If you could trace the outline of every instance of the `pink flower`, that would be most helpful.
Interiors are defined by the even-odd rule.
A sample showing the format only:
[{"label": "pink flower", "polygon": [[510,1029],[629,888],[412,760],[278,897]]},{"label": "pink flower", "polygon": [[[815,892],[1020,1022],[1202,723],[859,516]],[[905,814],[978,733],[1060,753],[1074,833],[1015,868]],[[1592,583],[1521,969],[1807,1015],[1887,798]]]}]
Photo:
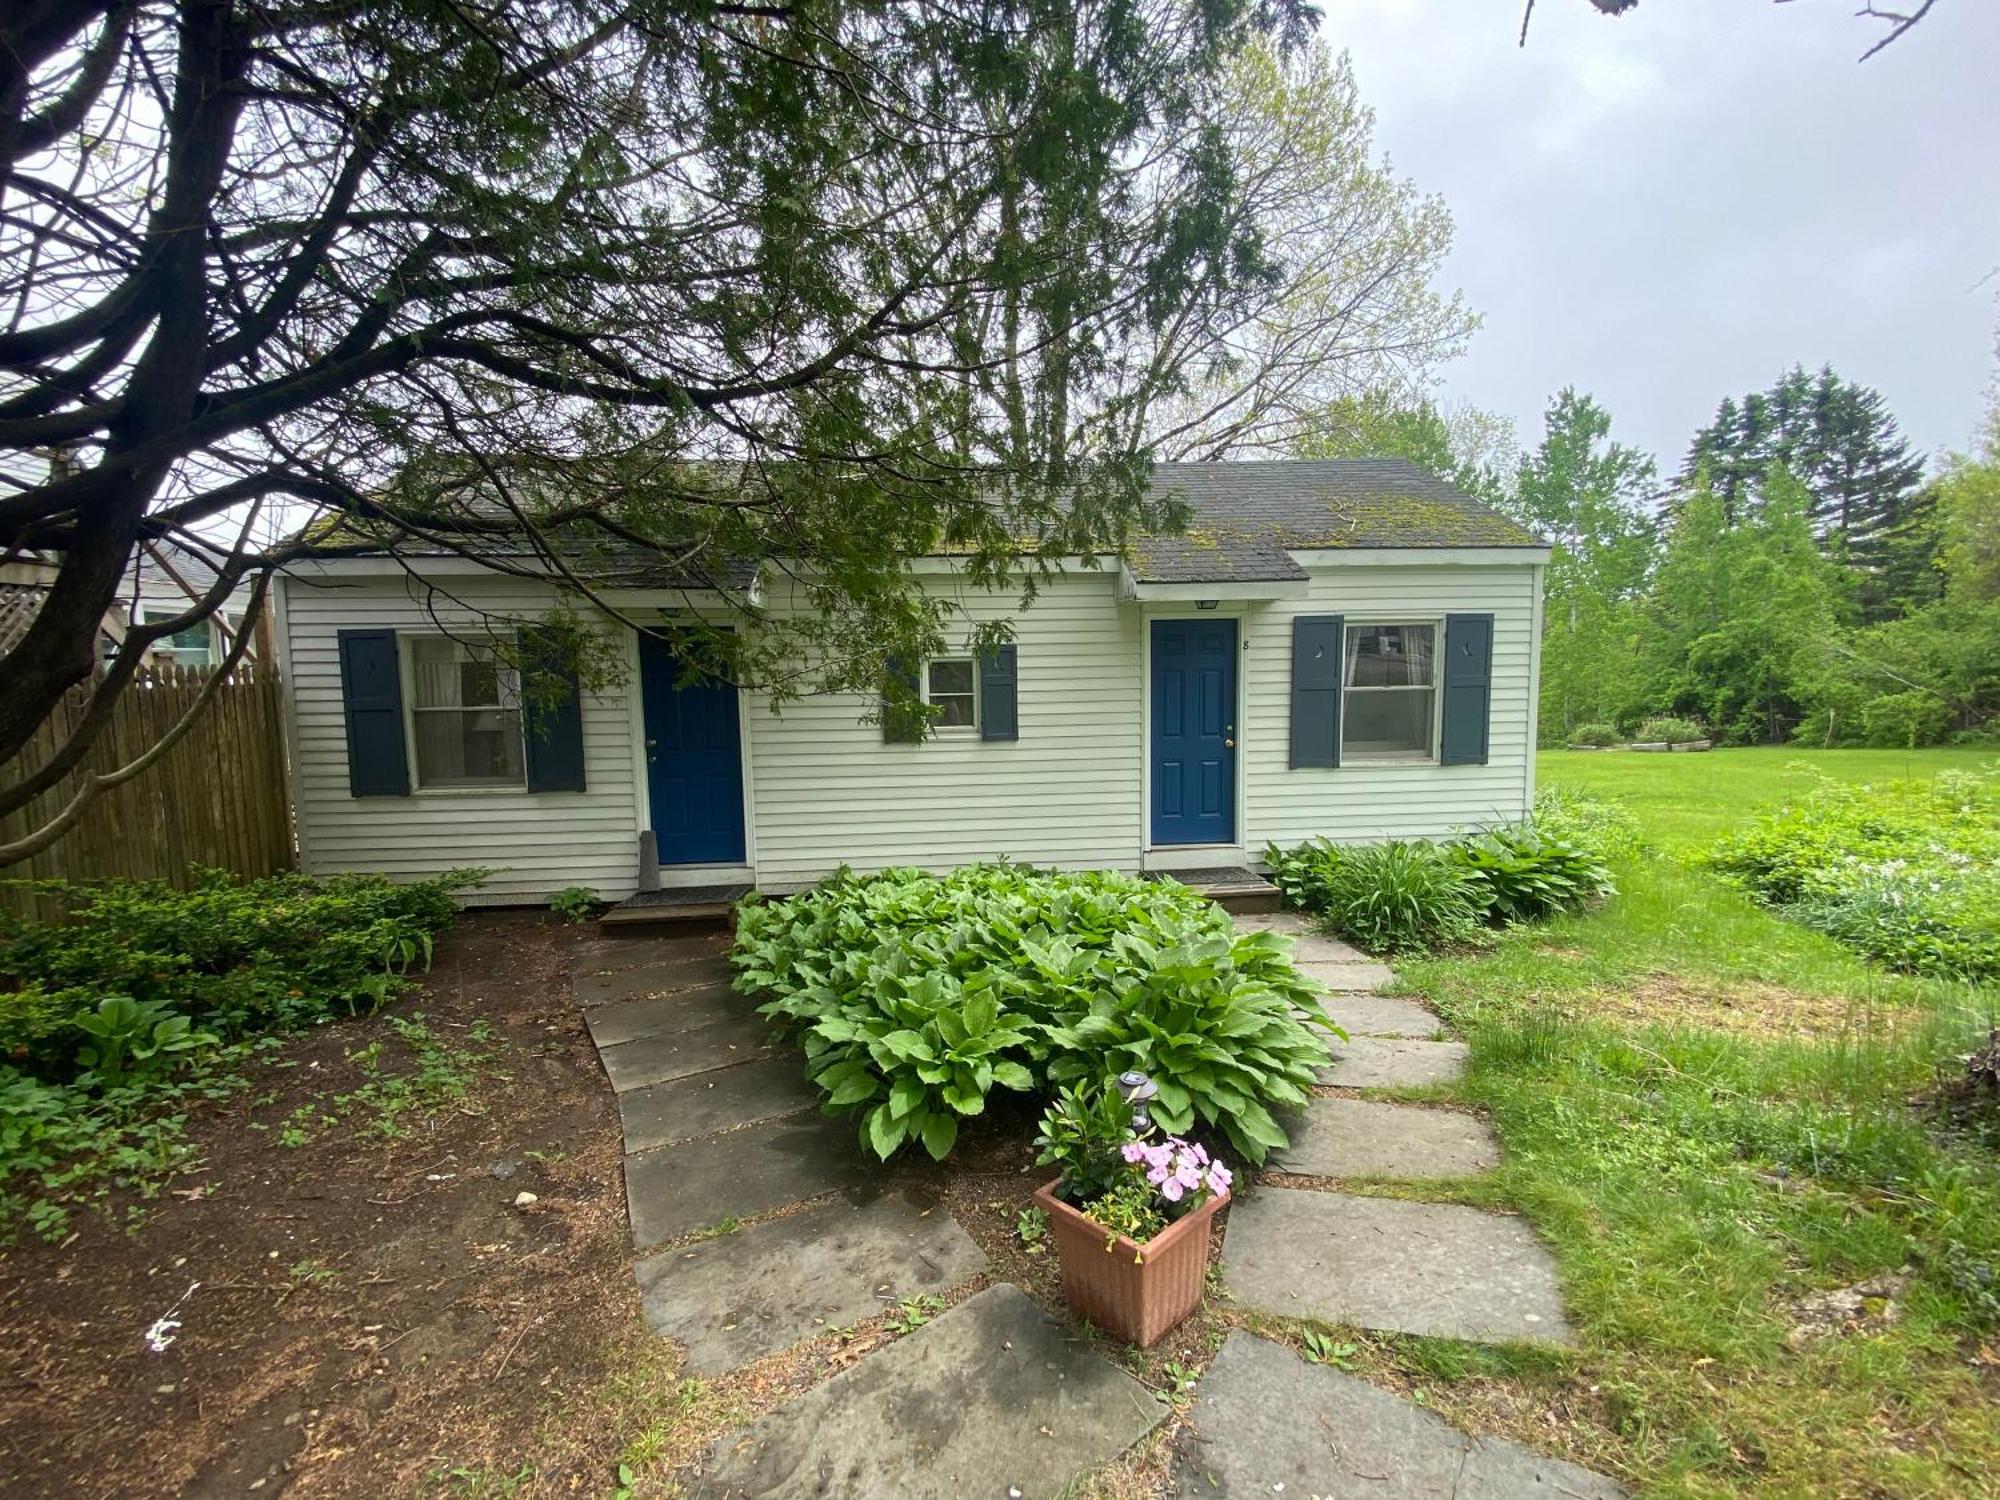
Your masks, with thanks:
[{"label": "pink flower", "polygon": [[1147,1148],[1142,1142],[1135,1140],[1127,1143],[1122,1147],[1121,1155],[1126,1163],[1136,1164],[1147,1156]]},{"label": "pink flower", "polygon": [[1208,1189],[1212,1195],[1220,1196],[1228,1192],[1233,1178],[1228,1168],[1220,1163],[1215,1163],[1209,1169],[1207,1179]]},{"label": "pink flower", "polygon": [[1171,1144],[1160,1144],[1145,1148],[1144,1155],[1150,1167],[1165,1169],[1169,1164],[1173,1154]]},{"label": "pink flower", "polygon": [[1150,1167],[1146,1175],[1148,1182],[1156,1186],[1160,1185],[1167,1181],[1169,1175],[1168,1168],[1164,1164]]},{"label": "pink flower", "polygon": [[1185,1189],[1192,1190],[1199,1187],[1201,1179],[1200,1170],[1190,1157],[1183,1155],[1178,1162],[1173,1180]]},{"label": "pink flower", "polygon": [[1184,1188],[1178,1178],[1168,1178],[1160,1187],[1161,1196],[1168,1202],[1177,1202],[1183,1195]]}]

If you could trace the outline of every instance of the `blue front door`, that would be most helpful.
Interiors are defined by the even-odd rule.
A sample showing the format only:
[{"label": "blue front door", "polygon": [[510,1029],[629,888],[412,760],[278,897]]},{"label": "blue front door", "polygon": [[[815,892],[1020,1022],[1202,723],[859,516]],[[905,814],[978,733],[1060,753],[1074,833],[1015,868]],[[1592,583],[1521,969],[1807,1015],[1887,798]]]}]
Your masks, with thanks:
[{"label": "blue front door", "polygon": [[680,666],[670,639],[644,634],[640,638],[640,670],[651,817],[661,864],[743,863],[745,855],[742,770],[737,689],[732,685],[700,684],[677,688]]},{"label": "blue front door", "polygon": [[1151,842],[1155,845],[1233,843],[1236,837],[1235,780],[1236,622],[1228,619],[1207,620],[1161,620],[1153,622],[1151,641]]}]

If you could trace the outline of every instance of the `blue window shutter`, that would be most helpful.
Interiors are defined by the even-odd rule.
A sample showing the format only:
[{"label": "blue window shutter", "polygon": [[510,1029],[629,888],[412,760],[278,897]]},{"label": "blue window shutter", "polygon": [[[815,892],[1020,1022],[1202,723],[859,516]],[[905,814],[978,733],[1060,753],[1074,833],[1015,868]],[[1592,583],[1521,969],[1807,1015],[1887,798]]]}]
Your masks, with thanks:
[{"label": "blue window shutter", "polygon": [[979,664],[980,684],[981,739],[992,741],[1018,741],[1018,669],[1016,644],[1009,643],[981,656]]},{"label": "blue window shutter", "polygon": [[908,696],[907,702],[913,702],[920,696],[920,681],[916,665],[904,656],[891,656],[885,664],[887,679],[881,705],[881,722],[884,743],[919,743],[924,739],[925,719],[905,703],[898,703],[888,690],[889,685],[900,685]]},{"label": "blue window shutter", "polygon": [[1488,759],[1493,616],[1489,614],[1452,614],[1446,615],[1440,764],[1486,764]]},{"label": "blue window shutter", "polygon": [[1340,763],[1340,718],[1343,660],[1344,616],[1299,616],[1294,618],[1291,693],[1290,767],[1337,767]]},{"label": "blue window shutter", "polygon": [[351,796],[406,796],[410,791],[396,632],[389,629],[345,629],[337,634]]},{"label": "blue window shutter", "polygon": [[527,791],[532,792],[580,792],[586,790],[581,699],[575,673],[560,659],[548,632],[529,627],[519,633],[524,678],[523,689],[523,724]]}]

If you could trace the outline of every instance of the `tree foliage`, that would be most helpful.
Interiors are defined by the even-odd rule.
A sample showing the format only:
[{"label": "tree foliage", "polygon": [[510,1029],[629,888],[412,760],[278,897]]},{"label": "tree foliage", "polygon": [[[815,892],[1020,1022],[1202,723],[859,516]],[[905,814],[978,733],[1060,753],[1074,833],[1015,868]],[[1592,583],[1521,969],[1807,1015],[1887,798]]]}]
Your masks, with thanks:
[{"label": "tree foliage", "polygon": [[[815,608],[782,632],[737,632],[781,692],[879,681],[885,653],[936,643],[944,622],[902,582],[902,557],[950,546],[981,581],[1023,585],[1052,556],[1114,548],[1147,513],[1122,353],[1185,325],[1228,326],[1270,296],[1275,263],[1216,111],[1231,60],[1253,35],[1297,45],[1312,15],[1299,0],[1011,0],[890,7],[825,0],[779,5],[681,0],[542,0],[531,6],[388,0],[335,8],[296,0],[89,0],[10,7],[0,25],[0,551],[54,558],[57,576],[29,630],[0,660],[0,766],[12,761],[64,692],[93,676],[99,622],[142,540],[173,539],[216,565],[218,584],[178,618],[138,626],[101,680],[82,731],[48,764],[8,766],[0,812],[24,803],[78,762],[153,639],[195,623],[246,580],[303,557],[369,546],[459,554],[593,598],[636,565],[692,588],[720,582],[741,559],[790,558]],[[778,678],[779,656],[815,663],[815,679]]]},{"label": "tree foliage", "polygon": [[[1678,478],[1683,489],[1704,483],[1721,499],[1727,519],[1736,520],[1753,498],[1772,464],[1781,464],[1807,488],[1809,515],[1818,534],[1867,572],[1880,573],[1890,564],[1892,552],[1907,553],[1920,500],[1924,461],[1900,432],[1881,392],[1842,379],[1828,365],[1812,376],[1796,365],[1764,392],[1723,400],[1714,419],[1694,435]],[[1880,581],[1868,591],[1878,614],[1890,611],[1895,595]]]},{"label": "tree foliage", "polygon": [[1150,336],[1135,339],[1127,350],[1132,429],[1170,459],[1290,452],[1328,403],[1382,389],[1420,390],[1437,364],[1460,353],[1477,322],[1459,295],[1434,288],[1454,231],[1447,206],[1391,173],[1373,154],[1374,113],[1362,103],[1348,57],[1316,44],[1290,59],[1268,43],[1248,47],[1227,72],[1213,108],[1214,125],[1234,164],[1237,187],[1230,232],[1253,236],[1268,258],[1266,280],[1221,316],[1195,307]]},{"label": "tree foliage", "polygon": [[1541,711],[1545,733],[1564,740],[1580,725],[1614,717],[1629,695],[1629,669],[1636,652],[1635,608],[1646,590],[1658,541],[1649,507],[1656,477],[1652,458],[1610,438],[1611,417],[1588,396],[1566,387],[1548,405],[1543,442],[1523,461],[1511,510],[1552,544],[1544,579],[1544,620]]}]

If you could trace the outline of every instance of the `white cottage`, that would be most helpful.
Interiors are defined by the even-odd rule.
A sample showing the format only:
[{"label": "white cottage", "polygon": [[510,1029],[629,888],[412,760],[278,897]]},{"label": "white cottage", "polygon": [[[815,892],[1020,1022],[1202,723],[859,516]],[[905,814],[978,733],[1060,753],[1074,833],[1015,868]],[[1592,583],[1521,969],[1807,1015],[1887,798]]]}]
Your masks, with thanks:
[{"label": "white cottage", "polygon": [[[460,559],[343,558],[316,564],[280,581],[277,614],[302,862],[309,872],[380,871],[410,879],[469,864],[496,870],[476,900],[527,903],[579,884],[615,901],[655,883],[641,850],[656,848],[660,886],[798,888],[838,868],[945,867],[1002,857],[1041,865],[1182,871],[1252,867],[1267,842],[1424,836],[1522,818],[1532,803],[1542,571],[1548,548],[1517,525],[1401,460],[1161,465],[1153,481],[1194,508],[1185,534],[1143,538],[1126,562],[1069,566],[1016,621],[1015,645],[985,660],[965,652],[920,663],[916,686],[940,712],[932,734],[914,743],[866,718],[877,705],[857,695],[772,705],[759,691],[677,685],[669,636],[627,634],[625,684],[524,724],[504,668],[471,645],[493,615],[541,616],[552,592]],[[1013,614],[1018,600],[975,590],[941,557],[910,564],[925,588],[953,594],[973,621]],[[679,589],[619,596],[637,618],[701,605]],[[758,584],[763,611],[794,608],[788,591],[768,576]]]}]

